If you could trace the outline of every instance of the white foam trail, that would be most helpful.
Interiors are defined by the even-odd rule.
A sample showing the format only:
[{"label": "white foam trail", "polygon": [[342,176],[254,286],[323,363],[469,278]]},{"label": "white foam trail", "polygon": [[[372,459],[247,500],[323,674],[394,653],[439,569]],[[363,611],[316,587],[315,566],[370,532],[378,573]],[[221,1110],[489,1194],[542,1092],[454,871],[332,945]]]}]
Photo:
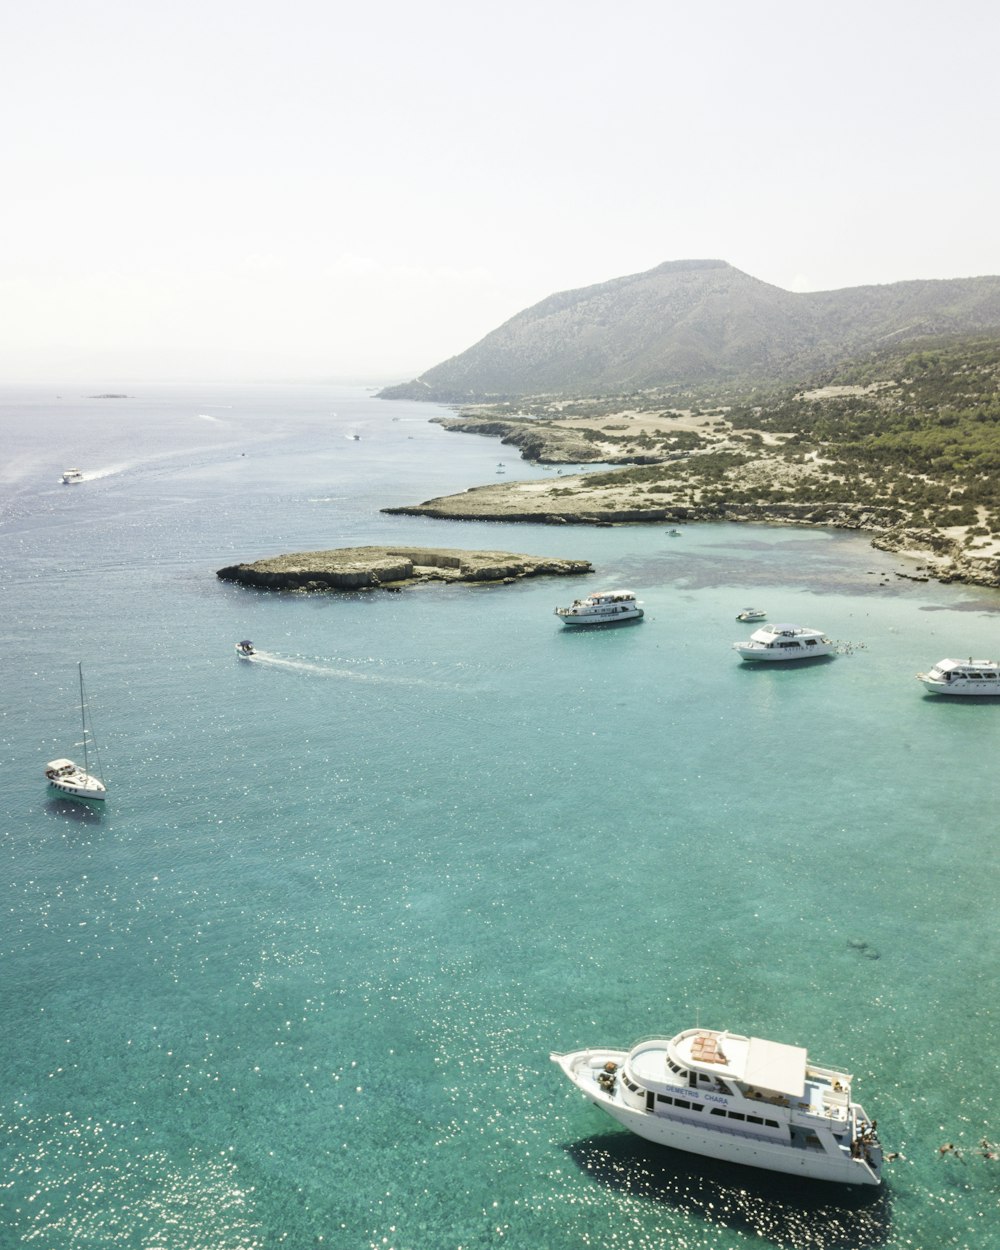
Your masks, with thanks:
[{"label": "white foam trail", "polygon": [[410,686],[426,686],[438,688],[461,689],[457,684],[431,680],[425,678],[400,675],[393,675],[338,668],[332,663],[318,663],[302,660],[289,659],[256,649],[252,661],[325,678],[333,678],[364,683]]},{"label": "white foam trail", "polygon": [[87,472],[83,474],[84,481],[97,480],[125,472],[133,466],[127,462],[113,465]]}]

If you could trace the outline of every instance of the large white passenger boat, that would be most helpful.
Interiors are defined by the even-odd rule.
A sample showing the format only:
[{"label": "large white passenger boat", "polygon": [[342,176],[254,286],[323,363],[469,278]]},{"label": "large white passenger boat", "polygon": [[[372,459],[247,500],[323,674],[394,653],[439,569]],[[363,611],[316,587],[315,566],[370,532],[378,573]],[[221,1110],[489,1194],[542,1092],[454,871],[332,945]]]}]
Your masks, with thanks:
[{"label": "large white passenger boat", "polygon": [[1000,662],[995,661],[971,659],[967,662],[951,659],[942,659],[928,673],[917,673],[917,677],[930,692],[958,696],[1000,696]]},{"label": "large white passenger boat", "polygon": [[820,631],[791,624],[767,624],[752,633],[749,640],[735,642],[731,645],[745,661],[789,661],[833,654],[836,645]]},{"label": "large white passenger boat", "polygon": [[882,1151],[875,1124],[851,1097],[851,1075],[811,1064],[804,1048],[697,1027],[680,1033],[671,1039],[641,1041],[630,1050],[590,1049],[549,1056],[588,1099],[624,1126],[649,1141],[709,1157],[809,1178],[858,1185],[879,1185],[881,1178]]},{"label": "large white passenger boat", "polygon": [[643,608],[639,605],[633,592],[626,590],[596,592],[582,599],[575,600],[570,607],[558,607],[553,610],[565,626],[572,626],[604,624],[639,618],[643,616]]}]

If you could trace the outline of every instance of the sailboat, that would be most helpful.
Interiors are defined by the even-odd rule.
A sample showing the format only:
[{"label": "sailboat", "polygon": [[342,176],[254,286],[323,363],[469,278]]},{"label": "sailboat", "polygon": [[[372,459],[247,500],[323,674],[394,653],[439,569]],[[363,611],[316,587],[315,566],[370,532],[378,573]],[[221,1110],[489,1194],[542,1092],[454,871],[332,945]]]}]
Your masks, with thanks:
[{"label": "sailboat", "polygon": [[[82,768],[72,760],[63,758],[51,761],[46,765],[45,776],[53,787],[69,797],[97,800],[106,800],[107,789],[101,777],[100,760],[89,717],[81,661],[78,665],[82,730],[82,744],[84,755],[84,763]],[[95,759],[95,773],[91,773],[90,754]]]}]

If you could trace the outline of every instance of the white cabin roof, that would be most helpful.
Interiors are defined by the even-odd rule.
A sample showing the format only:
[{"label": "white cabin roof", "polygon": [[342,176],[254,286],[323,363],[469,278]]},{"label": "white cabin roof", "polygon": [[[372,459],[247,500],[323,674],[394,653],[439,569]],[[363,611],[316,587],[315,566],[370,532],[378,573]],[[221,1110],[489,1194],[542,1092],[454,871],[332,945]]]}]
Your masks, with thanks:
[{"label": "white cabin roof", "polygon": [[804,1094],[807,1057],[807,1049],[751,1037],[745,1063],[743,1079],[749,1084],[800,1099]]},{"label": "white cabin roof", "polygon": [[695,1029],[676,1036],[669,1047],[684,1066],[715,1076],[727,1077],[750,1086],[798,1099],[804,1095],[807,1063],[807,1049],[782,1043],[707,1029]]}]

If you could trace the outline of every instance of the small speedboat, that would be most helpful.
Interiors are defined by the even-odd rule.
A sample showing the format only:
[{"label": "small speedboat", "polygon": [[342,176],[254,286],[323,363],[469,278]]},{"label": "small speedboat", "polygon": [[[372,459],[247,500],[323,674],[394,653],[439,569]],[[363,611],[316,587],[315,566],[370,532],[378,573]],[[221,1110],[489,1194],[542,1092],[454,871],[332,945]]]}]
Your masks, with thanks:
[{"label": "small speedboat", "polygon": [[239,658],[246,659],[251,659],[256,656],[256,652],[253,642],[248,639],[244,639],[235,644],[236,652]]},{"label": "small speedboat", "polygon": [[62,484],[76,484],[84,481],[84,476],[82,471],[78,468],[68,468],[63,473],[61,479]]},{"label": "small speedboat", "polygon": [[753,608],[746,608],[737,615],[736,620],[742,622],[754,622],[766,619],[767,614],[764,610]]}]

